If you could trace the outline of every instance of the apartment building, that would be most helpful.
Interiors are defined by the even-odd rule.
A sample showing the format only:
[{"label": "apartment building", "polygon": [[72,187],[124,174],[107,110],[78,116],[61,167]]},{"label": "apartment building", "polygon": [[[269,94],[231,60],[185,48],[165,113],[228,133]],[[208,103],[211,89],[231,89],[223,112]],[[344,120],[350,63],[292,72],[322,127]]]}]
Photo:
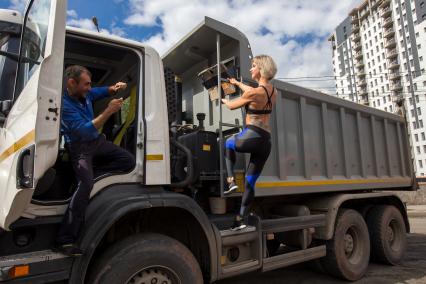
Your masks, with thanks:
[{"label": "apartment building", "polygon": [[413,162],[417,176],[426,176],[426,21],[426,0],[367,0],[349,12],[348,16],[336,29],[329,39],[332,45],[332,53],[337,96],[342,98],[390,112],[406,115],[410,136],[410,144],[412,148]]}]

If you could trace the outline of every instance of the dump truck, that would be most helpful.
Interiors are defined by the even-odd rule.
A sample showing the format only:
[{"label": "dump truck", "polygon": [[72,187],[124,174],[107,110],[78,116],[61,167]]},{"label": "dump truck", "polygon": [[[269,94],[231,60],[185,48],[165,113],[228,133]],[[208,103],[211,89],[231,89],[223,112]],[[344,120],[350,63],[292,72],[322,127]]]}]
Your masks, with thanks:
[{"label": "dump truck", "polygon": [[[267,271],[300,263],[307,263],[337,277],[352,281],[362,278],[371,260],[397,266],[406,251],[409,224],[405,205],[393,191],[416,190],[406,123],[402,117],[274,79],[277,98],[271,117],[272,152],[256,185],[255,201],[245,229],[235,231],[230,228],[241,201],[247,156],[238,154],[235,173],[239,191],[224,197],[224,141],[245,127],[243,110],[230,111],[222,106],[219,99],[225,96],[231,100],[242,94],[225,81],[229,76],[253,85],[249,72],[253,56],[249,40],[237,28],[207,17],[161,57],[155,49],[136,41],[66,26],[66,0],[30,0],[24,13],[0,9],[0,210],[0,282],[39,283],[65,281],[72,283],[206,283],[254,271]],[[77,184],[60,130],[64,68],[75,63],[90,69],[94,86],[110,85],[118,81],[126,82],[129,88],[118,93],[124,100],[122,109],[110,118],[101,130],[106,139],[131,152],[136,158],[135,168],[128,173],[96,175],[83,229],[77,242],[85,253],[82,257],[71,258],[52,249],[57,231]],[[95,115],[101,112],[112,97],[93,103]]]}]

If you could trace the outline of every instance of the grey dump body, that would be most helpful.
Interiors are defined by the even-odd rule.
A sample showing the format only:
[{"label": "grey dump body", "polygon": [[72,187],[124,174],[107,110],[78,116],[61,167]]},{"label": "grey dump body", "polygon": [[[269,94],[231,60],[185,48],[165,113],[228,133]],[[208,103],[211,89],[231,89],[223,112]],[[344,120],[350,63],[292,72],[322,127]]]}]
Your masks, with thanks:
[{"label": "grey dump body", "polygon": [[[406,125],[403,117],[354,103],[278,80],[272,82],[278,91],[277,101],[270,119],[271,125],[272,151],[256,186],[256,196],[265,196],[325,192],[382,189],[409,190],[416,186],[411,162]],[[229,66],[234,64],[243,80],[249,83],[251,79],[249,71],[251,64],[252,52],[248,41],[244,34],[232,27],[207,17],[203,22],[165,54],[163,58],[164,66],[170,68],[182,79],[182,110],[185,114],[183,119],[197,124],[196,113],[206,113],[205,130],[218,132],[222,115],[222,130],[229,130],[228,124],[243,124],[244,114],[242,110],[229,111],[217,101],[211,101],[207,90],[203,87],[201,79],[197,75],[200,71],[217,63],[216,45],[219,41],[220,49],[220,60]],[[240,160],[237,166],[243,172],[245,164],[244,156],[240,154]]]}]

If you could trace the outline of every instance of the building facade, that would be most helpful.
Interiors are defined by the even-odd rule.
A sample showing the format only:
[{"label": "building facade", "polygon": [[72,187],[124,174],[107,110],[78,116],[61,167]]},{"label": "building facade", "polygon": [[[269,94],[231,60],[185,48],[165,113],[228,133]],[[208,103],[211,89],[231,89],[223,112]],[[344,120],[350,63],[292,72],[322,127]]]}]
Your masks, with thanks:
[{"label": "building facade", "polygon": [[414,166],[417,176],[426,176],[426,44],[426,0],[367,0],[351,11],[348,16],[336,29],[329,39],[332,45],[333,55],[333,64],[336,86],[336,95],[342,98],[390,112],[398,113],[406,117],[410,138]]}]

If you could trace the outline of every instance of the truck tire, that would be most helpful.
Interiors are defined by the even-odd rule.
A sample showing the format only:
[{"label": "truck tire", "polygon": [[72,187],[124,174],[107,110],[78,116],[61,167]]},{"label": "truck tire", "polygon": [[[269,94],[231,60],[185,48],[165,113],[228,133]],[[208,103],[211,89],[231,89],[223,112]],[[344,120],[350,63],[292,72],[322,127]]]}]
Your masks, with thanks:
[{"label": "truck tire", "polygon": [[363,277],[368,267],[370,254],[370,243],[367,225],[360,213],[351,209],[340,209],[336,219],[334,238],[326,242],[327,253],[325,257],[321,259],[322,265],[326,272],[336,277],[351,281],[356,281]]},{"label": "truck tire", "polygon": [[367,223],[369,230],[372,251],[371,255],[373,260],[387,264],[395,265],[399,263],[402,259],[406,250],[407,244],[405,223],[399,210],[393,206],[386,206],[376,206],[370,210],[367,216]]},{"label": "truck tire", "polygon": [[182,244],[176,240],[164,235],[151,233],[146,233],[131,236],[115,244],[104,253],[94,265],[93,272],[89,277],[88,283],[94,283],[98,284],[107,283],[113,284],[136,283],[156,283],[179,284],[192,283],[199,284],[203,284],[203,277],[198,262],[190,251]]}]

